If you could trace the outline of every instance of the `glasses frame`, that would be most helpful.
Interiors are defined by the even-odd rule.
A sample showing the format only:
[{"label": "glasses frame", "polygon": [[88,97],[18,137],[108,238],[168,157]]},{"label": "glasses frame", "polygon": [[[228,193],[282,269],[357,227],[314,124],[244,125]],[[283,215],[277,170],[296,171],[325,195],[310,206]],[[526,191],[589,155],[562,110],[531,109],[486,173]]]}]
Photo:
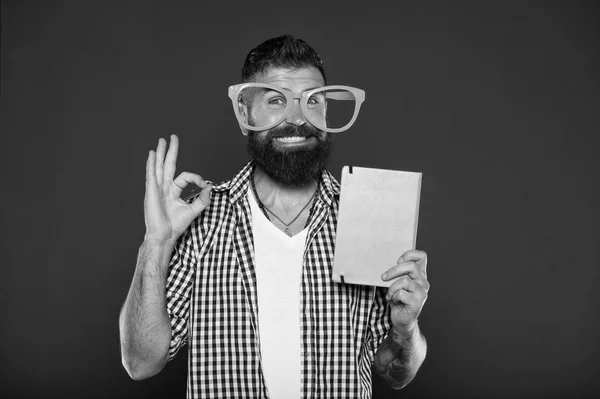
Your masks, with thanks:
[{"label": "glasses frame", "polygon": [[[308,90],[299,95],[287,89],[272,85],[261,83],[244,83],[235,85],[228,87],[228,95],[232,101],[234,112],[239,123],[243,128],[254,131],[262,131],[267,130],[282,123],[291,113],[293,109],[295,99],[299,99],[300,108],[304,116],[312,125],[321,130],[330,133],[337,133],[342,132],[350,128],[354,123],[358,115],[361,106],[365,99],[365,91],[354,87],[339,85],[324,86]],[[258,128],[247,124],[240,113],[238,103],[240,102],[239,93],[244,89],[251,86],[254,87],[262,87],[278,91],[284,94],[286,98],[286,108],[281,119],[267,126]],[[308,110],[308,100],[312,94],[325,90],[346,90],[352,93],[355,99],[355,106],[354,113],[349,123],[340,128],[331,128],[322,125],[321,121],[313,118]],[[335,98],[335,93],[331,93],[325,98]]]}]

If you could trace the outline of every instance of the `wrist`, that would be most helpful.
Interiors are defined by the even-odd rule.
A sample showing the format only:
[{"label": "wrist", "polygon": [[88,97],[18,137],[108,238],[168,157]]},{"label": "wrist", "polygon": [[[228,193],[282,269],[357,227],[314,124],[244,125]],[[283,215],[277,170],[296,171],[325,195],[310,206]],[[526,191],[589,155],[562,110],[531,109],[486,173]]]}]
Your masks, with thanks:
[{"label": "wrist", "polygon": [[150,248],[162,250],[172,250],[177,242],[177,238],[169,237],[171,238],[159,238],[153,237],[147,234],[146,234],[143,241],[142,245]]},{"label": "wrist", "polygon": [[392,326],[392,337],[399,343],[408,341],[410,343],[418,332],[418,325],[416,319],[414,322],[406,326]]},{"label": "wrist", "polygon": [[154,275],[159,275],[165,277],[168,269],[169,263],[175,244],[175,240],[156,240],[145,237],[139,251],[139,271],[145,274]]}]

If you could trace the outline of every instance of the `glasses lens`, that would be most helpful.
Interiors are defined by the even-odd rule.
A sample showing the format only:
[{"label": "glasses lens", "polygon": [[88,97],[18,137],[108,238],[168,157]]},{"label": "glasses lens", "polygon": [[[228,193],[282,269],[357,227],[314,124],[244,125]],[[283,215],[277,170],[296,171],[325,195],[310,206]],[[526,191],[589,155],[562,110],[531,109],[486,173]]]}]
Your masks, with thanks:
[{"label": "glasses lens", "polygon": [[284,117],[287,104],[286,96],[281,92],[271,88],[252,86],[248,86],[239,91],[238,101],[246,106],[249,117],[247,123],[251,126],[258,128],[262,128],[282,121]]},{"label": "glasses lens", "polygon": [[324,125],[329,128],[337,129],[345,126],[350,123],[355,112],[356,106],[356,99],[353,93],[344,89],[326,89],[313,93],[307,101],[307,108],[310,114],[310,117],[316,121],[320,122],[319,125]]}]

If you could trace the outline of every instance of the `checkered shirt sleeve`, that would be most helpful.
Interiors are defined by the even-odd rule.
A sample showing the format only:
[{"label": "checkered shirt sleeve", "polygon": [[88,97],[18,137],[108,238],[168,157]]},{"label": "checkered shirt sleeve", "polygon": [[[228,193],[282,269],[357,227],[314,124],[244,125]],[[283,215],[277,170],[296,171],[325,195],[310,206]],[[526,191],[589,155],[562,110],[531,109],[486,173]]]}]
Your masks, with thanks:
[{"label": "checkered shirt sleeve", "polygon": [[172,360],[181,347],[187,343],[188,331],[188,319],[191,294],[195,273],[197,249],[199,247],[200,235],[190,233],[197,230],[197,220],[179,239],[173,251],[169,267],[166,291],[167,303],[167,309],[171,324],[171,339],[169,351],[169,360]]}]

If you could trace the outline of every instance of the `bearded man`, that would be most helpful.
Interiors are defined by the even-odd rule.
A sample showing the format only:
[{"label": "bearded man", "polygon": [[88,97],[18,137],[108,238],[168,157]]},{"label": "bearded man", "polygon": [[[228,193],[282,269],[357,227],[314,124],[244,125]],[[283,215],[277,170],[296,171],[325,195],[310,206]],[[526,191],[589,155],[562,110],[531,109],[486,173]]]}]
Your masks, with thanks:
[{"label": "bearded man", "polygon": [[[251,159],[232,180],[215,186],[198,175],[186,172],[174,177],[179,138],[171,136],[168,151],[166,140],[160,139],[156,151],[150,151],[147,162],[145,209],[146,232],[139,254],[133,281],[119,318],[123,366],[136,381],[156,375],[186,342],[188,346],[188,398],[371,398],[373,368],[397,389],[410,383],[426,356],[426,343],[416,323],[430,288],[426,275],[426,253],[416,250],[406,251],[381,279],[394,282],[388,289],[335,282],[331,279],[340,189],[339,184],[325,168],[331,153],[331,135],[346,130],[354,123],[364,97],[363,90],[347,86],[327,86],[321,58],[303,41],[286,34],[263,43],[248,53],[241,73],[243,83],[229,87],[229,95],[242,132],[248,136],[248,149]],[[183,189],[192,182],[202,190],[185,201],[179,198]]]}]

